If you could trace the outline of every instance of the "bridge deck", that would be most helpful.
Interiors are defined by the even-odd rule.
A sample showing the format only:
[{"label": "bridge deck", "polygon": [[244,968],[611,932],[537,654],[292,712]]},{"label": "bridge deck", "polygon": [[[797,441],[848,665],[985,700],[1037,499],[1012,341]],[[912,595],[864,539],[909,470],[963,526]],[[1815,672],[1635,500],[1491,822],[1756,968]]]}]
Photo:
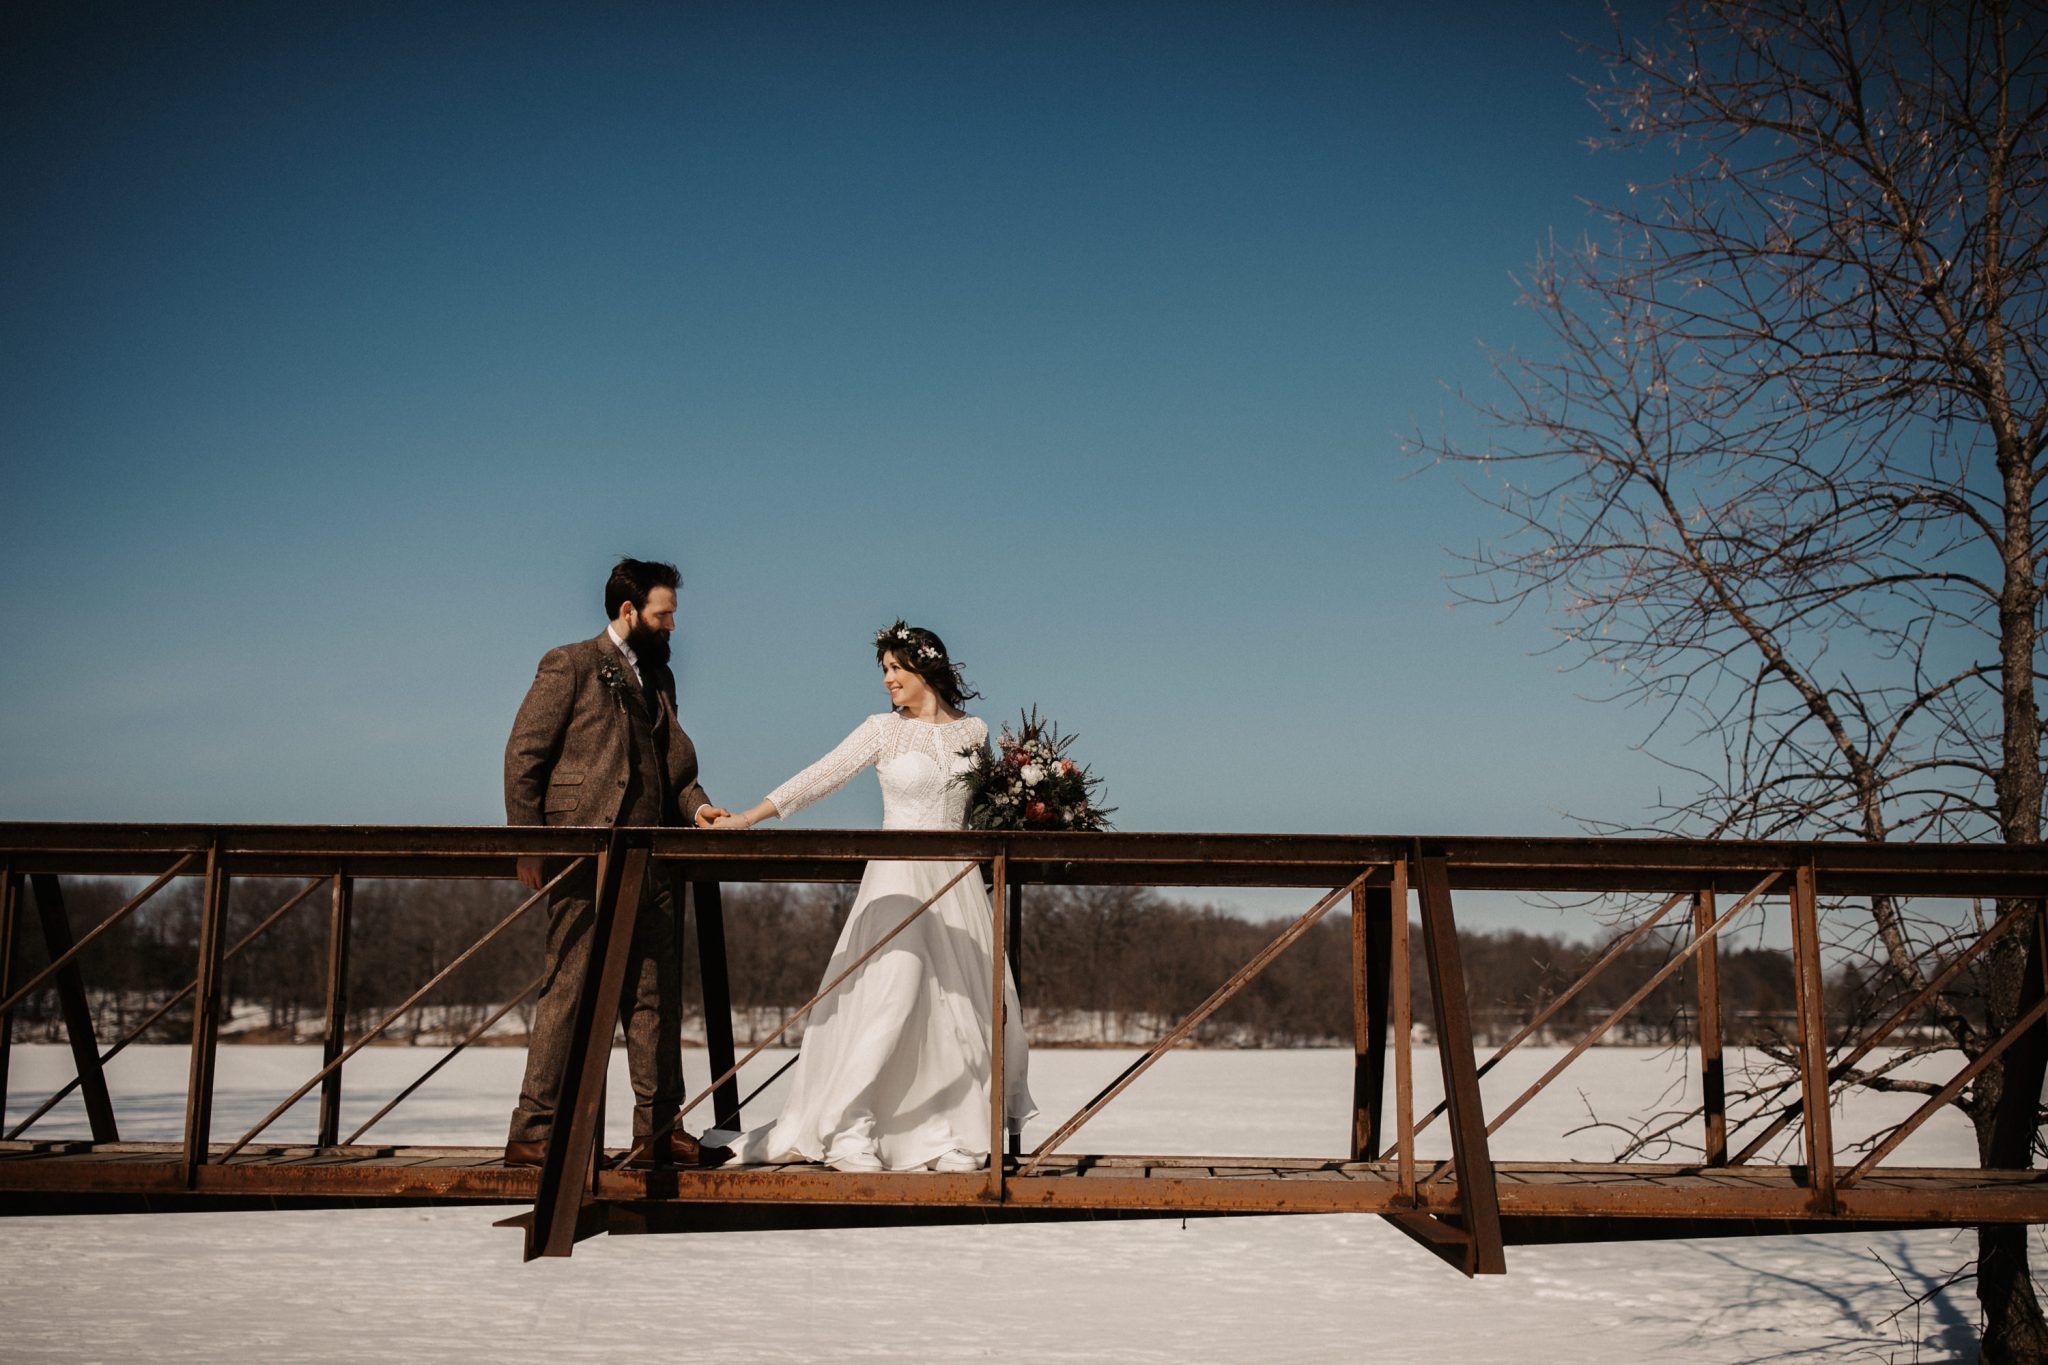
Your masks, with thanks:
[{"label": "bridge deck", "polygon": [[[1462,1211],[1455,1174],[1404,1197],[1395,1163],[1190,1156],[1054,1156],[1035,1175],[1007,1177],[1005,1203],[990,1204],[986,1174],[842,1173],[814,1165],[731,1167],[712,1171],[603,1169],[593,1194],[599,1202],[652,1210],[668,1205],[667,1226],[686,1227],[701,1210],[705,1226],[723,1225],[711,1208],[780,1209],[779,1216],[755,1217],[753,1226],[862,1223],[858,1210],[888,1211],[888,1222],[1031,1220],[1050,1217],[1329,1213],[1425,1213],[1454,1218]],[[199,1167],[188,1186],[177,1143],[0,1142],[0,1213],[228,1208],[439,1203],[533,1203],[540,1172],[503,1164],[499,1148],[255,1146]],[[1836,1209],[1820,1209],[1800,1167],[1500,1162],[1494,1167],[1503,1218],[1764,1220],[1829,1227],[1905,1223],[1953,1225],[2048,1221],[2048,1172],[1887,1168],[1838,1191]]]}]

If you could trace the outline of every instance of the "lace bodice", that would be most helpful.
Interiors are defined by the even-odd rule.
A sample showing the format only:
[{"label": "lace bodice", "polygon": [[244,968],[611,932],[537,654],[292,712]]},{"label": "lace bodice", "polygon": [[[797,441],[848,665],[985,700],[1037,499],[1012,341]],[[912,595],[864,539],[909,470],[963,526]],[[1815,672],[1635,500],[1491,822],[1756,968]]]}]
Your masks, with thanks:
[{"label": "lace bodice", "polygon": [[985,723],[972,715],[938,726],[890,712],[869,717],[826,756],[774,789],[767,798],[784,818],[834,792],[867,766],[876,767],[884,799],[884,829],[960,829],[966,811],[967,791],[952,780],[970,764],[960,751],[985,747],[988,733]]}]

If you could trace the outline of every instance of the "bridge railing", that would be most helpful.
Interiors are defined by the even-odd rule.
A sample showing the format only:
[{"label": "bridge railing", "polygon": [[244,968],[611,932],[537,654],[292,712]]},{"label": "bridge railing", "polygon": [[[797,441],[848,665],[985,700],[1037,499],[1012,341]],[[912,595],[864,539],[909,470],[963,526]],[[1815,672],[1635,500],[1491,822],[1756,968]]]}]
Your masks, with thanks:
[{"label": "bridge railing", "polygon": [[[614,1016],[599,1002],[616,1001],[642,879],[666,874],[692,886],[711,1063],[720,1079],[705,1092],[721,1127],[739,1120],[719,885],[739,881],[852,882],[871,858],[978,864],[992,882],[997,960],[1021,935],[1020,907],[1032,886],[1293,887],[1310,894],[1309,907],[1030,1152],[991,1162],[976,1197],[1001,1204],[1021,1182],[1047,1178],[1078,1132],[1162,1056],[1188,1037],[1335,908],[1350,911],[1354,1056],[1348,1161],[1385,1164],[1398,1188],[1396,1222],[1469,1273],[1501,1269],[1503,1238],[1490,1137],[1678,971],[1696,983],[1702,1163],[1740,1167],[1779,1142],[1797,1141],[1811,1209],[1824,1215],[1930,1117],[1996,1064],[2009,1071],[1997,1119],[2027,1163],[2048,1036],[2041,898],[2048,889],[2048,856],[2010,846],[1104,833],[1081,835],[948,832],[0,824],[0,1096],[4,1096],[12,1013],[38,991],[56,996],[77,1069],[74,1082],[1,1132],[18,1139],[69,1093],[79,1092],[95,1143],[119,1139],[104,1063],[154,1023],[190,1001],[190,1061],[181,1156],[188,1183],[205,1164],[231,1161],[291,1107],[319,1091],[318,1146],[352,1143],[447,1064],[444,1057],[344,1139],[339,1125],[345,1064],[546,899],[530,894],[368,1030],[346,1036],[354,888],[362,878],[510,878],[517,857],[544,857],[559,879],[587,866],[596,874],[598,922],[569,1068],[530,1233],[529,1254],[562,1254],[573,1241],[593,1168]],[[1476,1054],[1452,895],[1471,891],[1650,895],[1657,903],[1584,974],[1482,1063]],[[213,1106],[226,964],[291,912],[327,914],[322,1066],[255,1126],[224,1143],[214,1141]],[[1836,1097],[1866,1059],[1908,1024],[1952,1007],[1943,993],[1987,953],[2025,953],[2018,991],[1955,1073],[1852,1163],[1841,1159],[1830,1125]],[[1825,900],[1871,897],[1973,901],[1997,906],[1996,917],[1935,956],[1885,1017],[1853,1039],[1830,1045],[1819,908]],[[1730,1119],[1724,1086],[1718,946],[1734,926],[1783,907],[1797,998],[1785,1102]],[[192,979],[102,1053],[80,964],[94,941],[180,878],[203,886]],[[1670,958],[1489,1121],[1479,1082],[1640,943],[1680,926]],[[1410,973],[1409,934],[1418,932],[1444,1100],[1417,1119],[1411,1042],[1418,994]],[[141,878],[148,884],[84,937],[74,940],[63,902],[65,876]],[[281,878],[300,880],[254,927],[230,942],[228,910],[235,885]],[[1004,1150],[1001,990],[995,989],[990,1152]],[[34,974],[17,969],[32,906],[48,963]],[[1423,1214],[1431,1186],[1455,1187],[1454,1215]],[[457,1043],[458,1052],[539,987],[535,981]],[[1450,1150],[1424,1156],[1417,1143],[1441,1118]]]}]

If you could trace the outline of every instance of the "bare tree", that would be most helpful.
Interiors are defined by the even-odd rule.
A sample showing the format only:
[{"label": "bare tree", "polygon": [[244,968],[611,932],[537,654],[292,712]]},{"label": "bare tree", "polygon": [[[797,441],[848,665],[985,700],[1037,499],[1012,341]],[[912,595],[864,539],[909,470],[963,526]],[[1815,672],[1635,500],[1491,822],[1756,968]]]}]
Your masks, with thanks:
[{"label": "bare tree", "polygon": [[[1500,434],[1492,447],[1423,440],[1424,450],[1484,470],[1483,493],[1513,519],[1505,540],[1475,557],[1466,595],[1495,604],[1539,600],[1561,616],[1561,648],[1579,664],[1612,671],[1606,698],[1645,707],[1645,743],[1678,771],[1682,795],[1631,826],[1709,835],[1971,839],[2037,845],[2042,821],[2040,478],[2048,416],[2043,347],[2048,30],[2041,8],[1995,0],[1712,0],[1678,9],[1658,42],[1615,33],[1589,95],[1608,126],[1600,142],[1667,169],[1603,211],[1607,233],[1548,253],[1524,293],[1551,338],[1543,354],[1499,356],[1506,397],[1484,408]],[[2048,1336],[2028,1273],[2023,1229],[1981,1230],[1978,1273],[1986,1361],[2048,1360]],[[2039,1096],[2045,1047],[2038,1028],[1959,1097],[1987,1166],[2026,1166],[2039,1121],[2032,1106],[1999,1106],[2007,1086]],[[1974,1058],[2019,1017],[2033,933],[2015,933],[1992,955],[1980,1009],[1945,997],[1933,1009],[1947,1044]],[[1862,906],[1880,968],[1915,989],[1930,972],[1906,907],[1882,897]],[[1870,1084],[1912,1090],[1922,1083],[1873,1071]]]}]

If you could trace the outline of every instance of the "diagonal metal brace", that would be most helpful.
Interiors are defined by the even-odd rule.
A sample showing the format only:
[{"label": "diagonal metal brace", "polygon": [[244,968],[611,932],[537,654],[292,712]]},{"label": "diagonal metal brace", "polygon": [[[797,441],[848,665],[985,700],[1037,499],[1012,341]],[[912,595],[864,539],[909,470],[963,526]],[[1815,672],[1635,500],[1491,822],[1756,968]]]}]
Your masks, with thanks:
[{"label": "diagonal metal brace", "polygon": [[588,966],[571,1020],[569,1051],[557,1096],[524,1256],[528,1262],[541,1256],[568,1256],[593,1222],[583,1212],[586,1191],[591,1187],[605,1080],[650,857],[647,831],[614,828],[599,863]]}]

